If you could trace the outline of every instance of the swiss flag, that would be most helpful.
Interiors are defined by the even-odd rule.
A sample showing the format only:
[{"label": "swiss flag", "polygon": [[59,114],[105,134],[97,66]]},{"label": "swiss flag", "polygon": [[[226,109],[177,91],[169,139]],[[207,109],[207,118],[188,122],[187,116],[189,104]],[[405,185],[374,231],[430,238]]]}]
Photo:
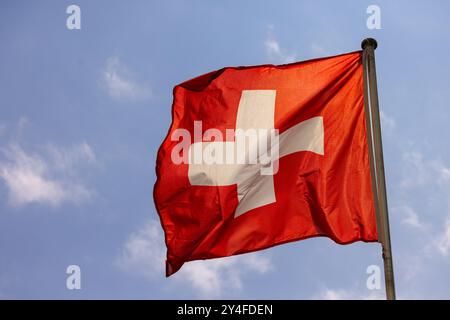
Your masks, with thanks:
[{"label": "swiss flag", "polygon": [[[165,234],[167,249],[166,275],[174,274],[187,261],[227,256],[259,250],[283,243],[318,236],[326,236],[340,244],[347,244],[358,240],[373,242],[378,240],[370,174],[364,105],[362,51],[337,56],[278,66],[270,65],[223,68],[175,86],[172,113],[173,120],[168,133],[158,152],[156,169],[157,179],[154,190],[154,200]],[[249,144],[239,150],[238,130],[276,133],[277,143],[268,143],[268,151],[263,154]],[[259,149],[263,135],[256,135]],[[244,159],[236,160],[244,152]],[[266,162],[260,161],[265,154]]]}]

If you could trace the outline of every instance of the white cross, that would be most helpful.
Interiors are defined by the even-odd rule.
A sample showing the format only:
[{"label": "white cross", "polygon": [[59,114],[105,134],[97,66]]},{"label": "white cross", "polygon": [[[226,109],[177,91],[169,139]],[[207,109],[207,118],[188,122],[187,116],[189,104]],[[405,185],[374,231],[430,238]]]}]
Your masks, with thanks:
[{"label": "white cross", "polygon": [[[264,165],[260,163],[252,164],[207,164],[203,161],[199,163],[189,163],[188,177],[191,185],[206,186],[227,186],[236,184],[239,202],[234,215],[236,217],[256,208],[276,202],[273,175],[263,175],[260,170]],[[274,119],[276,90],[243,90],[237,112],[236,129],[274,129]],[[279,148],[272,159],[271,166],[281,158],[294,152],[308,151],[324,155],[324,133],[322,117],[313,117],[294,126],[283,132],[279,137],[279,143],[275,147]],[[205,150],[210,144],[215,144],[224,150],[236,149],[237,142],[233,141],[197,142],[192,144],[189,149],[189,153],[191,160],[194,150]],[[251,149],[244,152],[252,153]]]}]

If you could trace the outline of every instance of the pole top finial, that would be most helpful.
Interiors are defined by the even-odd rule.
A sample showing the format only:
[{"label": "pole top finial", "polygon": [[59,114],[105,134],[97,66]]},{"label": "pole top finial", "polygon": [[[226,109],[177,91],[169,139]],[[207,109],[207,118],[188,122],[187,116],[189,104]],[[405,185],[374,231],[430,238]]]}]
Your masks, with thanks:
[{"label": "pole top finial", "polygon": [[376,40],[372,38],[367,38],[363,40],[361,44],[362,49],[364,49],[368,46],[372,46],[374,50],[376,49],[378,45]]}]

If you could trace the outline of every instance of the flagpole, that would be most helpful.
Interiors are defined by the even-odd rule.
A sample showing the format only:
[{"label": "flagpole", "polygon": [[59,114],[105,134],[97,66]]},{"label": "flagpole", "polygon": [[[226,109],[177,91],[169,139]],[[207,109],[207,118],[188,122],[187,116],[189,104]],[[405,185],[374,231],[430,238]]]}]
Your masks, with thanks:
[{"label": "flagpole", "polygon": [[363,67],[365,95],[366,124],[368,127],[368,142],[370,157],[372,176],[372,187],[376,186],[374,192],[375,209],[377,217],[377,225],[379,240],[382,246],[382,254],[384,265],[384,269],[386,292],[386,298],[389,300],[395,300],[395,289],[393,265],[388,214],[388,210],[382,144],[381,131],[376,73],[375,60],[375,50],[377,47],[376,39],[368,38],[363,40],[361,45],[363,50]]}]

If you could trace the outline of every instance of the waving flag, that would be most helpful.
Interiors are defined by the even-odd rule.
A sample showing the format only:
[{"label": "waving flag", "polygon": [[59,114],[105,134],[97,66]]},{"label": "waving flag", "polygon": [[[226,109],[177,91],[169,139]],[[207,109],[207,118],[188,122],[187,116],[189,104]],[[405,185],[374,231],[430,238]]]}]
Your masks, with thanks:
[{"label": "waving flag", "polygon": [[342,245],[361,240],[369,242],[378,240],[370,170],[364,106],[362,51],[337,56],[279,66],[269,65],[223,68],[175,86],[172,110],[173,121],[166,138],[159,149],[156,168],[157,180],[154,190],[154,198],[164,231],[167,248],[166,276],[173,274],[187,261],[227,256],[259,250],[283,243],[318,236],[325,236]]}]

